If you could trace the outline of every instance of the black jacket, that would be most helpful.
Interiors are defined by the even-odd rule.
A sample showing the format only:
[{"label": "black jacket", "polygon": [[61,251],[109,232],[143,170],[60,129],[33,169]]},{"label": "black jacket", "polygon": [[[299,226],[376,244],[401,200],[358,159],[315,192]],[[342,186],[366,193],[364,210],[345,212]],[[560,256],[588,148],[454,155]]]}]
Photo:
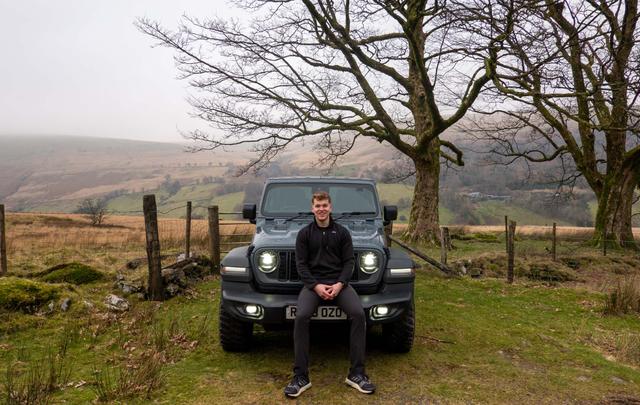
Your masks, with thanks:
[{"label": "black jacket", "polygon": [[299,275],[306,288],[313,289],[318,283],[333,284],[339,281],[346,286],[351,277],[354,267],[354,255],[352,241],[349,231],[331,218],[328,227],[324,228],[319,227],[314,219],[311,223],[299,231],[296,241],[296,264]]}]

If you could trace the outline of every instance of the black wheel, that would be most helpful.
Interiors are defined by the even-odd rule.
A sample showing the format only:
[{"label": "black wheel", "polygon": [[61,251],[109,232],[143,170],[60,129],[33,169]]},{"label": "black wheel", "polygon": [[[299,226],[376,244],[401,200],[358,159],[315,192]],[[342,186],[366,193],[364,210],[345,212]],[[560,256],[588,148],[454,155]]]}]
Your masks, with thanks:
[{"label": "black wheel", "polygon": [[414,338],[415,322],[415,308],[413,300],[409,307],[404,312],[399,319],[393,322],[382,325],[383,329],[383,338],[385,347],[390,351],[395,352],[405,353],[411,350]]},{"label": "black wheel", "polygon": [[221,345],[224,351],[233,352],[240,352],[247,351],[250,349],[253,330],[253,323],[240,321],[234,318],[226,311],[221,302],[219,314],[219,335]]}]

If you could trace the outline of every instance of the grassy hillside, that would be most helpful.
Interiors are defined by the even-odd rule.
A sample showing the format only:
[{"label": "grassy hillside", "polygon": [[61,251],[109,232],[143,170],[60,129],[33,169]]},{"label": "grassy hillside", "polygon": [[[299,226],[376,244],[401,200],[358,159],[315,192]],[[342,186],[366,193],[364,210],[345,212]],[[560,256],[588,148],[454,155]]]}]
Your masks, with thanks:
[{"label": "grassy hillside", "polygon": [[[207,207],[218,204],[220,212],[226,212],[239,211],[238,206],[242,204],[244,197],[243,191],[219,195],[215,193],[217,187],[214,183],[206,185],[196,185],[183,187],[175,194],[170,196],[165,189],[155,190],[156,200],[160,216],[169,217],[184,217],[187,201],[192,201],[192,215],[195,217],[207,217]],[[136,214],[142,212],[142,208],[143,192],[121,196],[109,201],[108,210],[116,214]]]},{"label": "grassy hillside", "polygon": [[[556,222],[560,225],[571,225],[560,219],[546,217],[511,203],[506,203],[498,201],[481,201],[474,204],[474,212],[478,217],[480,221],[479,225],[498,225],[504,223],[504,216],[507,215],[511,219],[523,224],[534,225],[545,225]],[[413,192],[413,187],[405,184],[388,184],[380,183],[377,185],[381,200],[393,205],[400,205],[401,200],[405,200],[411,201]],[[440,216],[440,223],[444,225],[450,225],[454,224],[455,214],[446,207],[441,204],[439,208]],[[408,219],[410,211],[410,207],[399,208],[399,217],[403,216]]]},{"label": "grassy hillside", "polygon": [[413,186],[405,184],[396,184],[378,183],[377,187],[380,199],[388,202],[391,204],[396,204],[402,198],[406,198],[411,199],[413,194]]},{"label": "grassy hillside", "polygon": [[[102,138],[58,136],[22,137],[0,136],[0,199],[11,211],[56,212],[72,212],[84,198],[97,198],[116,192],[125,191],[130,197],[118,197],[109,202],[109,208],[121,212],[138,210],[142,194],[152,191],[162,198],[162,190],[158,189],[169,175],[174,180],[188,186],[179,192],[171,201],[207,199],[214,196],[213,187],[198,187],[197,183],[215,177],[230,183],[244,184],[256,180],[254,175],[234,177],[237,168],[254,156],[247,150],[219,151],[195,153],[185,153],[185,145]],[[317,152],[308,145],[297,144],[283,154],[279,163],[289,171],[274,170],[272,175],[290,175],[291,170],[303,172],[318,157]],[[376,143],[362,141],[359,145],[359,154],[354,154],[347,165],[336,168],[335,175],[357,176],[369,158],[381,163],[385,148]],[[231,197],[232,202],[237,204],[237,198]]]},{"label": "grassy hillside", "polygon": [[[193,184],[204,177],[224,177],[230,182],[244,183],[254,180],[256,176],[232,177],[236,167],[242,165],[256,155],[247,149],[205,151],[198,153],[186,153],[186,145],[117,139],[59,136],[36,136],[30,137],[0,136],[0,199],[11,211],[40,211],[51,210],[67,212],[72,211],[81,199],[101,196],[119,190],[125,190],[131,193],[157,189],[167,176],[184,184]],[[334,170],[337,175],[357,176],[369,161],[384,162],[387,148],[375,142],[359,142],[358,152],[349,158],[349,164]],[[286,150],[277,162],[288,170],[287,176],[291,170],[304,174],[311,164],[316,163],[319,154],[309,145],[297,144]]]},{"label": "grassy hillside", "polygon": [[126,140],[82,137],[18,137],[0,136],[0,198],[10,210],[25,210],[40,211],[51,210],[68,212],[83,198],[101,196],[117,190],[132,192],[156,189],[168,175],[187,184],[207,176],[223,176],[229,163],[240,164],[250,157],[248,152],[236,151],[232,153],[215,152],[187,153],[184,145]]},{"label": "grassy hillside", "polygon": [[[83,199],[127,193],[118,197],[109,198],[108,210],[121,213],[139,213],[142,208],[142,196],[147,193],[156,193],[158,200],[159,210],[167,215],[183,216],[180,207],[189,200],[205,206],[213,203],[214,198],[220,200],[221,209],[232,212],[244,198],[238,194],[226,198],[211,181],[224,182],[238,187],[226,189],[225,194],[245,189],[245,184],[262,178],[251,175],[233,177],[236,167],[253,155],[248,151],[221,152],[185,153],[183,145],[110,139],[71,137],[34,137],[28,138],[0,137],[0,201],[11,211],[56,212],[74,212]],[[488,201],[467,204],[464,211],[457,207],[452,211],[457,194],[482,189],[484,177],[472,182],[462,174],[454,178],[463,183],[444,190],[455,190],[453,199],[440,198],[440,223],[450,225],[456,223],[486,225],[503,223],[505,214],[523,224],[537,225],[554,223],[576,225],[579,219],[573,218],[569,224],[565,218],[553,218],[518,206],[518,200],[510,204]],[[390,149],[375,142],[361,142],[349,158],[340,161],[331,174],[346,176],[372,176],[381,172],[394,161]],[[261,176],[271,176],[303,174],[318,155],[309,145],[298,144],[284,154],[272,170],[268,169]],[[381,200],[399,207],[399,222],[408,222],[412,193],[412,185],[377,183]],[[177,193],[171,196],[161,188],[167,177],[184,185]],[[595,200],[588,203],[591,216],[595,215]],[[530,193],[518,198],[531,199],[544,198]],[[204,215],[204,208],[197,208],[194,215]],[[640,216],[636,216],[633,221],[636,226],[640,224]],[[443,200],[448,201],[451,206],[444,205]],[[640,202],[634,210],[640,211]]]},{"label": "grassy hillside", "polygon": [[560,225],[564,226],[571,225],[557,218],[551,218],[540,215],[529,210],[515,205],[511,203],[507,203],[498,201],[484,201],[477,204],[475,212],[482,218],[481,225],[497,225],[504,224],[504,216],[507,215],[510,219],[522,224],[533,225],[549,225],[556,221]]},{"label": "grassy hillside", "polygon": [[[224,194],[220,194],[221,184],[193,184],[180,187],[176,194],[171,195],[163,187],[122,195],[108,200],[108,210],[114,214],[141,214],[143,194],[155,193],[158,207],[159,215],[169,217],[180,217],[184,215],[183,208],[188,200],[193,202],[193,216],[206,217],[206,207],[218,204],[221,212],[238,211],[244,199],[244,192],[236,192]],[[559,225],[573,225],[559,218],[547,217],[512,203],[508,203],[497,201],[481,201],[473,204],[473,213],[478,220],[477,225],[498,225],[503,224],[505,215],[521,224],[534,225],[548,225],[555,222]],[[413,187],[403,184],[392,184],[378,183],[378,192],[382,202],[391,205],[397,205],[399,209],[398,216],[400,223],[406,223],[410,216],[411,202],[413,191]],[[30,211],[36,212],[75,212],[82,198],[57,200],[35,204]],[[440,223],[444,225],[453,225],[460,221],[456,219],[456,214],[441,203],[439,208],[440,216]],[[595,204],[590,204],[591,209],[595,209]]]}]

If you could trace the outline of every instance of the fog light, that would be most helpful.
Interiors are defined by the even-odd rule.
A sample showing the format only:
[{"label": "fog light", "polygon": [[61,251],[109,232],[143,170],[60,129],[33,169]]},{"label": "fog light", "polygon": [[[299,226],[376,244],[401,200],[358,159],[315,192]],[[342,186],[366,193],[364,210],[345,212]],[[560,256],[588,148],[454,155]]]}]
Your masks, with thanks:
[{"label": "fog light", "polygon": [[383,317],[389,314],[389,310],[388,306],[384,305],[377,305],[379,306],[374,307],[373,312],[374,317]]},{"label": "fog light", "polygon": [[264,315],[264,309],[261,305],[257,304],[239,304],[237,308],[244,315],[250,318],[257,319],[262,319]]}]

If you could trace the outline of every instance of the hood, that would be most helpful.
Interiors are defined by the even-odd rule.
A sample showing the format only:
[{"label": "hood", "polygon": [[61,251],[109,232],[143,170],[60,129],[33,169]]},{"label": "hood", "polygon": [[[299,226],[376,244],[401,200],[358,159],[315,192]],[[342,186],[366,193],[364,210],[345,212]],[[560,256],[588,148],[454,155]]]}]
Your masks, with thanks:
[{"label": "hood", "polygon": [[[253,244],[255,247],[266,246],[280,246],[294,248],[298,231],[310,223],[309,219],[293,220],[289,220],[277,218],[273,220],[259,220],[254,237]],[[374,220],[344,219],[336,222],[348,229],[351,235],[354,247],[377,245],[380,246],[382,240],[383,232],[381,224]]]}]

